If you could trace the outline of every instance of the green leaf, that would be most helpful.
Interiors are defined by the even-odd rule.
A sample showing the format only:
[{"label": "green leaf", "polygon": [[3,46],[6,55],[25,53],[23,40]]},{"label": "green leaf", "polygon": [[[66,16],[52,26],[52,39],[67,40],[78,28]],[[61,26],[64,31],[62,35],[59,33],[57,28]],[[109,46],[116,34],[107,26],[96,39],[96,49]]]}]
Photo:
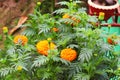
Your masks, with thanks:
[{"label": "green leaf", "polygon": [[84,48],[82,48],[78,57],[78,60],[82,62],[86,61],[89,62],[90,58],[91,60],[92,54],[92,49]]},{"label": "green leaf", "polygon": [[54,13],[58,14],[67,13],[68,11],[68,9],[64,8],[60,9],[59,9],[53,12]]},{"label": "green leaf", "polygon": [[15,54],[15,47],[11,46],[7,51],[8,56],[9,55],[11,55]]},{"label": "green leaf", "polygon": [[66,1],[63,1],[56,4],[65,5],[69,4],[70,3]]},{"label": "green leaf", "polygon": [[42,24],[44,25],[39,25],[39,33],[37,34],[46,33],[50,31],[50,30],[49,26],[46,24]]},{"label": "green leaf", "polygon": [[36,32],[31,28],[27,28],[26,30],[21,33],[24,35],[29,36],[33,36]]},{"label": "green leaf", "polygon": [[5,76],[15,71],[14,68],[8,67],[0,69],[0,74],[1,76]]},{"label": "green leaf", "polygon": [[48,61],[50,60],[45,56],[37,56],[39,57],[35,58],[35,61],[33,63],[32,68],[35,67],[41,67],[39,66],[43,65]]},{"label": "green leaf", "polygon": [[53,61],[57,62],[61,62],[66,65],[70,65],[70,62],[67,61],[59,57],[54,56],[52,57]]},{"label": "green leaf", "polygon": [[79,73],[74,76],[74,80],[90,80],[90,75],[88,75],[84,73]]},{"label": "green leaf", "polygon": [[42,80],[46,80],[46,79],[50,78],[50,77],[52,74],[48,72],[44,72],[44,74]]},{"label": "green leaf", "polygon": [[68,48],[78,48],[79,46],[75,44],[70,44],[70,45],[66,47]]}]

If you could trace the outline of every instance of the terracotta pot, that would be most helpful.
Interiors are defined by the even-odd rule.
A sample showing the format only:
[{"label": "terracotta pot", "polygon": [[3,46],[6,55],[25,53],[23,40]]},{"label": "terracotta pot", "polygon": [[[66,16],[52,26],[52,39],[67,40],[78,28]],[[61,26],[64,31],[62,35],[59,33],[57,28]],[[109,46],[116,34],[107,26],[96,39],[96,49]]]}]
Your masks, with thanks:
[{"label": "terracotta pot", "polygon": [[114,5],[106,6],[96,4],[93,2],[91,1],[93,0],[88,0],[89,12],[90,15],[94,15],[98,16],[99,14],[99,12],[104,12],[105,14],[104,20],[108,20],[110,17],[114,15],[115,11],[115,9],[116,11],[119,6],[119,3],[117,1]]}]

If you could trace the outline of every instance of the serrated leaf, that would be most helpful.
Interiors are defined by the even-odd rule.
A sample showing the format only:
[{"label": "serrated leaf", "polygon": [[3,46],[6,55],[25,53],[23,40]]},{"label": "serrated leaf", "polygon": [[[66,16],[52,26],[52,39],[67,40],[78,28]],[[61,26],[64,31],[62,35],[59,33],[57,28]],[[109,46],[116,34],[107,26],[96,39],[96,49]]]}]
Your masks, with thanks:
[{"label": "serrated leaf", "polygon": [[0,69],[0,74],[1,76],[5,76],[15,71],[13,68],[7,67],[8,68],[4,68]]},{"label": "serrated leaf", "polygon": [[90,80],[90,75],[88,75],[84,73],[78,73],[78,74],[74,76],[74,80]]},{"label": "serrated leaf", "polygon": [[54,15],[54,13],[58,14],[67,13],[68,11],[68,9],[62,8],[63,9],[59,9],[53,12]]},{"label": "serrated leaf", "polygon": [[91,60],[92,54],[92,49],[84,48],[82,48],[78,57],[78,61],[79,60],[83,62],[85,61],[89,62],[90,58]]},{"label": "serrated leaf", "polygon": [[69,4],[69,2],[63,1],[56,4],[65,5]]},{"label": "serrated leaf", "polygon": [[45,56],[37,56],[39,57],[35,58],[35,62],[34,60],[33,63],[32,67],[41,67],[39,66],[43,65],[48,61],[50,60]]}]

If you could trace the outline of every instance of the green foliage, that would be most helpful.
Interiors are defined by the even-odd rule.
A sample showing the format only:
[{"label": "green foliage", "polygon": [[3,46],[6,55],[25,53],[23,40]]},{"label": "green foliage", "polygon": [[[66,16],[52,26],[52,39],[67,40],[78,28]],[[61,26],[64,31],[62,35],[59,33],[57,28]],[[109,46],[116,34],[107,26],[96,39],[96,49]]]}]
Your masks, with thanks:
[{"label": "green foliage", "polygon": [[89,75],[82,73],[80,73],[76,75],[74,80],[90,80],[90,76]]},{"label": "green foliage", "polygon": [[83,48],[82,47],[80,54],[78,58],[78,60],[82,61],[82,62],[86,61],[90,62],[89,61],[92,56],[92,50],[91,49]]},{"label": "green foliage", "polygon": [[32,66],[33,67],[39,67],[43,65],[44,63],[45,65],[48,60],[48,58],[44,56],[38,56],[38,58],[36,58]]},{"label": "green foliage", "polygon": [[[7,80],[14,80],[12,79],[21,80],[107,80],[111,78],[117,77],[119,80],[120,72],[120,52],[116,53],[114,50],[115,45],[107,44],[109,43],[105,41],[109,35],[109,33],[105,32],[98,27],[92,24],[97,22],[98,20],[96,16],[91,16],[86,13],[85,8],[80,8],[79,5],[82,2],[78,0],[75,1],[72,1],[68,2],[64,1],[57,4],[64,6],[64,8],[61,8],[55,11],[51,14],[42,14],[41,15],[38,4],[35,9],[33,14],[30,14],[26,24],[22,25],[22,27],[26,27],[26,30],[22,33],[20,34],[27,36],[28,40],[27,44],[24,45],[20,44],[15,44],[13,41],[15,36],[11,36],[7,34],[6,35],[5,48],[2,50],[1,48],[0,55],[0,79]],[[77,53],[77,57],[72,61],[67,60],[61,57],[61,51],[66,48],[70,48],[75,50]],[[45,50],[43,44],[39,44],[43,46],[38,48],[43,49],[43,51],[38,51],[40,50],[36,49],[36,44],[40,41],[44,40],[48,41],[49,46],[45,46]],[[51,47],[51,42],[52,42],[56,45],[55,49],[48,49],[48,51],[46,51],[47,47]],[[48,53],[47,55],[43,55],[44,50]],[[66,57],[70,56],[69,58],[73,57],[72,56],[68,55],[63,55]],[[64,17],[63,17],[66,13],[68,15]],[[65,53],[69,53],[69,51],[67,52]]]},{"label": "green foliage", "polygon": [[5,67],[7,68],[3,68],[0,70],[1,76],[5,76],[13,72],[14,72],[14,68],[7,67],[9,68]]}]

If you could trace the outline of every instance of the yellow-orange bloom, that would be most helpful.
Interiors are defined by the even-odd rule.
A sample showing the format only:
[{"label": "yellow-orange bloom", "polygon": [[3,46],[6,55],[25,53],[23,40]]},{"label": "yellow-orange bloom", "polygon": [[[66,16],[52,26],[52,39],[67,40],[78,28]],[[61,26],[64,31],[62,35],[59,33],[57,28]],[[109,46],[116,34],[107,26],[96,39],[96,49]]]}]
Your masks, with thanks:
[{"label": "yellow-orange bloom", "polygon": [[49,44],[48,40],[41,40],[43,41],[39,41],[36,45],[37,50],[40,54],[45,55],[47,56],[48,54],[48,50],[51,49],[55,49],[56,45],[55,44],[51,42]]},{"label": "yellow-orange bloom", "polygon": [[117,45],[118,43],[118,42],[114,40],[118,39],[118,36],[114,35],[110,35],[107,39],[107,42],[112,45]]},{"label": "yellow-orange bloom", "polygon": [[75,60],[77,57],[77,52],[74,50],[70,48],[66,48],[68,49],[63,49],[60,54],[60,57],[66,60],[71,61]]},{"label": "yellow-orange bloom", "polygon": [[114,41],[109,37],[108,36],[107,41],[108,43],[112,45],[114,44]]},{"label": "yellow-orange bloom", "polygon": [[16,45],[17,44],[22,43],[20,44],[24,45],[28,42],[28,38],[26,36],[22,35],[19,35],[15,36],[15,37],[13,41]]},{"label": "yellow-orange bloom", "polygon": [[117,45],[118,43],[119,42],[115,42],[112,38],[108,37],[107,40],[108,43],[112,45]]},{"label": "yellow-orange bloom", "polygon": [[54,28],[51,29],[55,32],[58,32],[59,30],[59,29],[54,27]]},{"label": "yellow-orange bloom", "polygon": [[62,18],[69,18],[70,16],[68,14],[64,14]]}]

